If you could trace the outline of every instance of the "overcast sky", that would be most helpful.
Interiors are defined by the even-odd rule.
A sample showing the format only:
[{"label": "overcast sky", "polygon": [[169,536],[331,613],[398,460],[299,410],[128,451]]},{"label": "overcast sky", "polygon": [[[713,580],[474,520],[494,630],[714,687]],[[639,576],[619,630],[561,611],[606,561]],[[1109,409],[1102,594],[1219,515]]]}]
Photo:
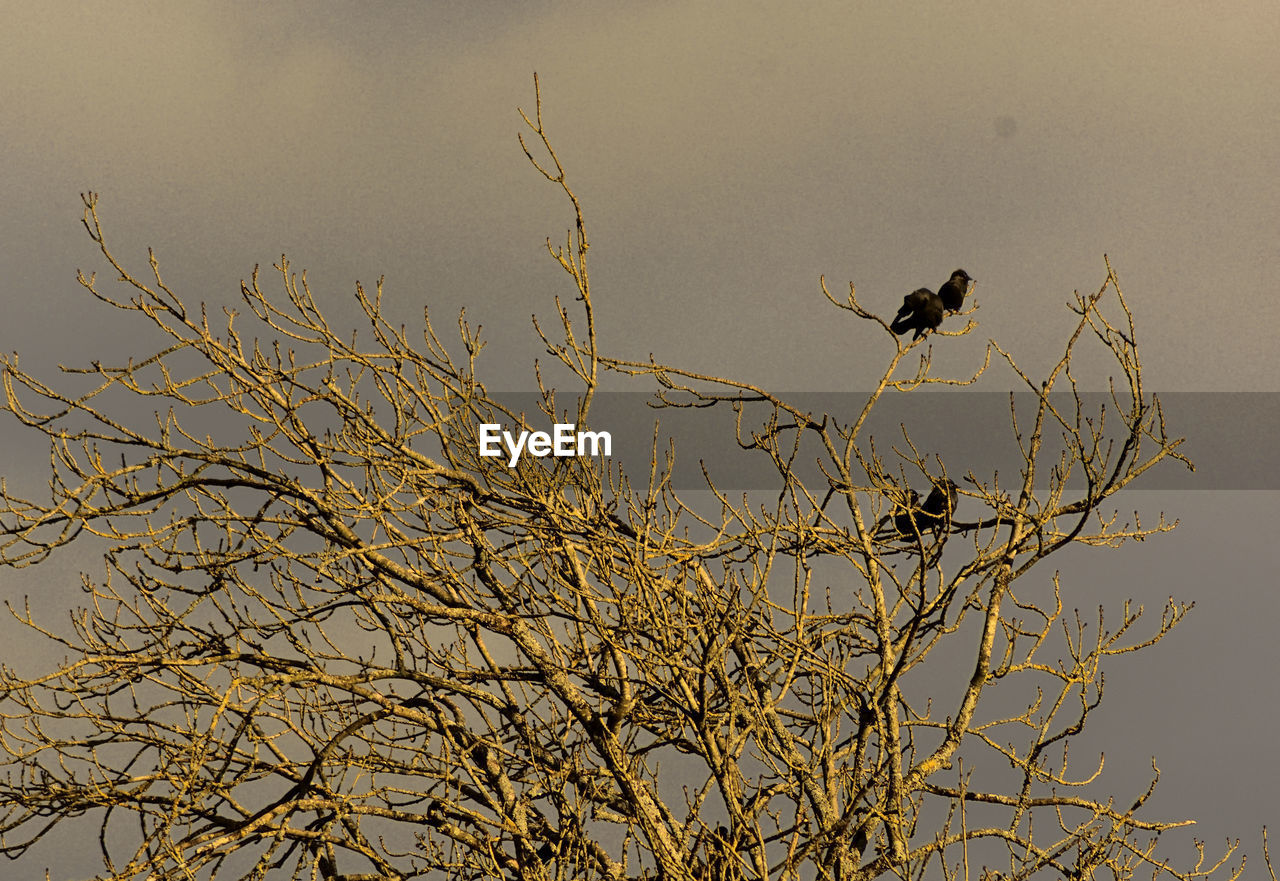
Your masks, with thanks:
[{"label": "overcast sky", "polygon": [[[168,281],[189,299],[235,304],[240,279],[288,254],[338,322],[356,326],[352,287],[384,275],[393,314],[412,323],[427,304],[443,332],[463,305],[485,329],[489,387],[528,390],[537,346],[529,316],[553,317],[552,296],[572,297],[567,277],[546,257],[545,237],[561,240],[572,219],[557,191],[530,168],[518,145],[518,106],[533,112],[533,71],[542,79],[545,120],[587,215],[600,336],[606,349],[799,392],[858,391],[873,382],[893,344],[824,301],[817,279],[890,316],[907,290],[938,285],[960,265],[976,277],[977,331],[933,344],[938,371],[970,372],[993,337],[1033,372],[1058,354],[1073,321],[1066,301],[1101,284],[1108,254],[1134,312],[1151,390],[1214,393],[1221,407],[1276,411],[1280,256],[1280,12],[1273,0],[1246,3],[892,4],[463,3],[304,4],[7,4],[1,62],[0,345],[33,369],[130,355],[129,321],[86,298],[74,270],[102,268],[80,224],[79,192],[92,188],[116,256],[144,272],[147,246],[155,248]],[[1164,775],[1151,817],[1195,817],[1212,845],[1237,834],[1260,866],[1259,826],[1277,823],[1275,588],[1277,492],[1228,492],[1209,486],[1133,496],[1183,521],[1175,534],[1101,555],[1075,586],[1082,609],[1133,597],[1155,612],[1169,594],[1199,606],[1171,639],[1141,657],[1116,659],[1091,744],[1106,748],[1117,796],[1130,797],[1156,755]],[[45,446],[7,422],[0,426],[8,477],[48,462]],[[9,598],[96,564],[82,558],[34,574],[0,572],[0,591]],[[1258,472],[1274,479],[1274,435],[1256,438]],[[1009,371],[991,370],[984,391],[1015,388]],[[1105,370],[1084,375],[1103,390]]]}]

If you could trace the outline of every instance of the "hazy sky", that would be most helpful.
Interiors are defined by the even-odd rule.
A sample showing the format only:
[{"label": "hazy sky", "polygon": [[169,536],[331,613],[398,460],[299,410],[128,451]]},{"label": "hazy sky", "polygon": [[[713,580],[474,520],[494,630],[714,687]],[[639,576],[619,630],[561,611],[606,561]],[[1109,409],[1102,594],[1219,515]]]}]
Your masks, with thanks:
[{"label": "hazy sky", "polygon": [[[1097,290],[1108,254],[1135,312],[1151,390],[1231,394],[1280,391],[1274,286],[1280,264],[1280,8],[1264,3],[894,4],[460,3],[308,4],[6,4],[1,70],[0,343],[34,369],[128,356],[130,322],[90,301],[74,280],[76,268],[102,269],[80,224],[79,191],[93,188],[115,254],[142,272],[151,245],[170,283],[191,300],[236,303],[240,278],[288,253],[339,324],[356,325],[350,291],[383,275],[394,314],[413,323],[427,304],[444,331],[462,306],[485,328],[491,388],[530,389],[531,313],[552,320],[551,297],[573,293],[543,247],[547,235],[560,242],[572,219],[555,189],[532,170],[518,147],[519,106],[533,112],[533,71],[542,79],[545,120],[587,215],[600,336],[609,351],[749,380],[782,391],[859,391],[873,381],[892,344],[824,301],[818,276],[840,297],[853,281],[863,304],[891,316],[906,290],[939,284],[959,265],[976,277],[979,328],[967,338],[935,341],[935,368],[968,373],[994,337],[1033,372],[1058,354],[1073,321],[1065,306],[1073,290]],[[1277,493],[1224,493],[1212,487],[1134,496],[1184,521],[1175,534],[1102,555],[1078,589],[1082,609],[1135,597],[1154,613],[1168,594],[1199,606],[1168,642],[1137,658],[1117,658],[1091,744],[1105,748],[1117,795],[1130,797],[1156,754],[1164,774],[1151,817],[1195,816],[1211,845],[1238,834],[1260,867],[1259,826],[1280,820],[1272,791],[1279,652],[1274,635]],[[5,475],[41,467],[47,450],[4,422]],[[95,563],[82,559],[34,574],[0,572],[0,592],[11,597]],[[1274,476],[1272,435],[1258,438],[1258,469]],[[1013,375],[994,368],[983,389],[1012,389]],[[1276,395],[1251,396],[1247,405],[1276,412]],[[1101,390],[1107,373],[1084,373]]]}]

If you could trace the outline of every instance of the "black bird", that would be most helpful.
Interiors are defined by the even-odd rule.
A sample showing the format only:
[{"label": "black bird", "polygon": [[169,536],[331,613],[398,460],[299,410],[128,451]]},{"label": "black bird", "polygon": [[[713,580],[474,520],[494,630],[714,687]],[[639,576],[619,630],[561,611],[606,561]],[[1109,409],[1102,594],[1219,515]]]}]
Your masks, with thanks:
[{"label": "black bird", "polygon": [[941,323],[944,313],[944,304],[939,296],[926,288],[920,288],[904,297],[902,306],[889,328],[896,334],[903,335],[909,330],[915,329],[914,340],[919,338],[928,330],[937,328]]},{"label": "black bird", "polygon": [[957,486],[952,480],[946,480],[935,483],[929,495],[921,505],[917,491],[909,488],[907,505],[896,507],[894,515],[894,525],[900,537],[910,539],[927,531],[935,531],[948,528],[958,500]]},{"label": "black bird", "polygon": [[969,283],[974,280],[962,269],[957,269],[943,286],[939,288],[938,295],[947,311],[956,312],[961,309],[969,287]]},{"label": "black bird", "polygon": [[919,512],[920,496],[914,489],[908,489],[908,498],[905,506],[900,505],[895,508],[893,519],[894,526],[900,536],[911,537],[917,532],[913,523],[918,521],[916,516]]},{"label": "black bird", "polygon": [[931,528],[946,528],[949,524],[958,500],[957,484],[948,478],[940,482],[935,482],[932,490],[921,507],[922,516],[916,519],[926,521]]}]

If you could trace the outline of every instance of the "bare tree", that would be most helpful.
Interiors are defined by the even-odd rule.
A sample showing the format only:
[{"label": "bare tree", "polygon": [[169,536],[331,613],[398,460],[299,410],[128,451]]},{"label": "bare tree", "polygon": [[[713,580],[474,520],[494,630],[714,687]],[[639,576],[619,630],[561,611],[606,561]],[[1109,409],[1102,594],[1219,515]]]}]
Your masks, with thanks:
[{"label": "bare tree", "polygon": [[[1059,578],[1025,578],[1043,559],[1074,542],[1111,547],[1173,527],[1122,523],[1102,508],[1162,459],[1182,459],[1154,397],[1144,392],[1133,317],[1110,268],[1097,293],[1076,298],[1077,324],[1055,366],[1036,380],[994,342],[972,377],[934,377],[927,352],[934,342],[971,332],[939,330],[907,345],[854,297],[826,297],[869,336],[892,344],[885,369],[851,421],[809,412],[760,387],[653,362],[607,357],[598,350],[583,211],[544,132],[540,96],[525,154],[571,203],[575,228],[549,253],[573,280],[576,302],[556,303],[561,328],[541,338],[571,379],[558,394],[543,384],[538,417],[507,409],[479,380],[481,339],[459,319],[461,357],[450,353],[427,321],[421,342],[383,317],[381,290],[355,289],[370,341],[334,329],[284,258],[277,266],[283,298],[264,293],[257,270],[241,290],[249,314],[214,322],[165,284],[153,254],[148,277],[135,276],[108,248],[93,193],[84,197],[86,227],[126,294],[110,295],[91,274],[79,281],[99,302],[130,313],[169,341],[152,356],[82,369],[97,385],[72,395],[4,360],[7,410],[51,444],[50,497],[37,501],[3,494],[3,563],[29,567],[95,535],[105,548],[105,573],[82,580],[86,604],[63,630],[14,614],[67,653],[57,670],[33,678],[3,669],[3,853],[18,859],[39,839],[93,817],[106,878],[868,879],[882,877],[1208,877],[1228,858],[1175,867],[1156,850],[1157,834],[1180,824],[1144,816],[1150,789],[1120,800],[1095,793],[1095,762],[1077,772],[1066,750],[1102,699],[1104,663],[1158,642],[1190,608],[1170,601],[1155,625],[1127,604],[1110,630],[1065,613]],[[516,465],[479,455],[480,424],[526,427],[571,416],[587,427],[602,370],[654,383],[660,404],[737,408],[739,445],[770,462],[782,492],[736,500],[716,489],[711,509],[686,504],[669,480],[675,454],[657,443],[642,475],[598,458],[524,458]],[[861,434],[871,410],[888,391],[979,382],[993,354],[1007,362],[1037,402],[1031,422],[1014,420],[1022,471],[1008,488],[919,450],[888,461]],[[1087,413],[1071,368],[1088,346],[1115,362],[1111,405]],[[936,693],[926,672],[946,649],[971,671],[959,688]],[[1025,700],[1013,714],[981,713],[993,682],[1022,688]],[[802,455],[826,472],[819,487],[799,477]],[[150,399],[155,418],[131,417],[130,399]],[[937,488],[927,510],[908,482]],[[1047,462],[1048,438],[1067,444]]]}]

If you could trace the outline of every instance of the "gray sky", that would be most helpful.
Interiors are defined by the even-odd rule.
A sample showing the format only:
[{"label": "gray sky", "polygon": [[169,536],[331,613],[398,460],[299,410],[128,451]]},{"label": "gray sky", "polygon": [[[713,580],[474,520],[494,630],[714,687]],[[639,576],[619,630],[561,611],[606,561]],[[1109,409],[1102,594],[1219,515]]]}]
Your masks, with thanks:
[{"label": "gray sky", "polygon": [[[80,223],[79,191],[93,188],[116,256],[142,271],[151,245],[169,281],[190,299],[234,304],[240,279],[288,252],[339,323],[355,324],[351,288],[382,275],[397,317],[414,323],[427,303],[443,332],[463,305],[486,330],[491,388],[531,388],[532,313],[552,320],[552,295],[573,296],[542,242],[562,239],[572,220],[556,191],[529,167],[517,144],[517,105],[533,112],[532,71],[542,78],[545,120],[587,215],[600,334],[606,348],[799,392],[866,389],[892,345],[824,302],[818,276],[840,297],[852,280],[864,305],[891,316],[906,290],[939,284],[959,265],[977,278],[978,331],[934,344],[936,368],[966,373],[979,362],[987,338],[999,340],[1032,372],[1057,355],[1072,324],[1069,295],[1098,288],[1108,253],[1134,311],[1152,390],[1277,393],[1275,280],[1280,270],[1280,16],[1273,1],[1245,3],[915,4],[712,4],[452,3],[318,4],[9,4],[0,71],[2,346],[34,369],[130,354],[129,322],[90,302],[74,280],[75,268],[101,269]],[[1184,522],[1174,535],[1091,557],[1078,589],[1081,609],[1134,597],[1155,612],[1170,593],[1199,607],[1169,641],[1141,657],[1117,659],[1090,743],[1105,747],[1116,794],[1129,797],[1156,755],[1165,774],[1151,816],[1195,816],[1211,845],[1238,834],[1259,863],[1258,826],[1280,820],[1274,807],[1275,593],[1277,494],[1204,492],[1136,494],[1134,505],[1158,506]],[[8,474],[48,462],[44,446],[2,424]],[[33,574],[0,572],[5,597],[33,590]],[[1011,373],[994,367],[983,389],[1013,388]],[[74,580],[75,562],[55,571]]]}]

